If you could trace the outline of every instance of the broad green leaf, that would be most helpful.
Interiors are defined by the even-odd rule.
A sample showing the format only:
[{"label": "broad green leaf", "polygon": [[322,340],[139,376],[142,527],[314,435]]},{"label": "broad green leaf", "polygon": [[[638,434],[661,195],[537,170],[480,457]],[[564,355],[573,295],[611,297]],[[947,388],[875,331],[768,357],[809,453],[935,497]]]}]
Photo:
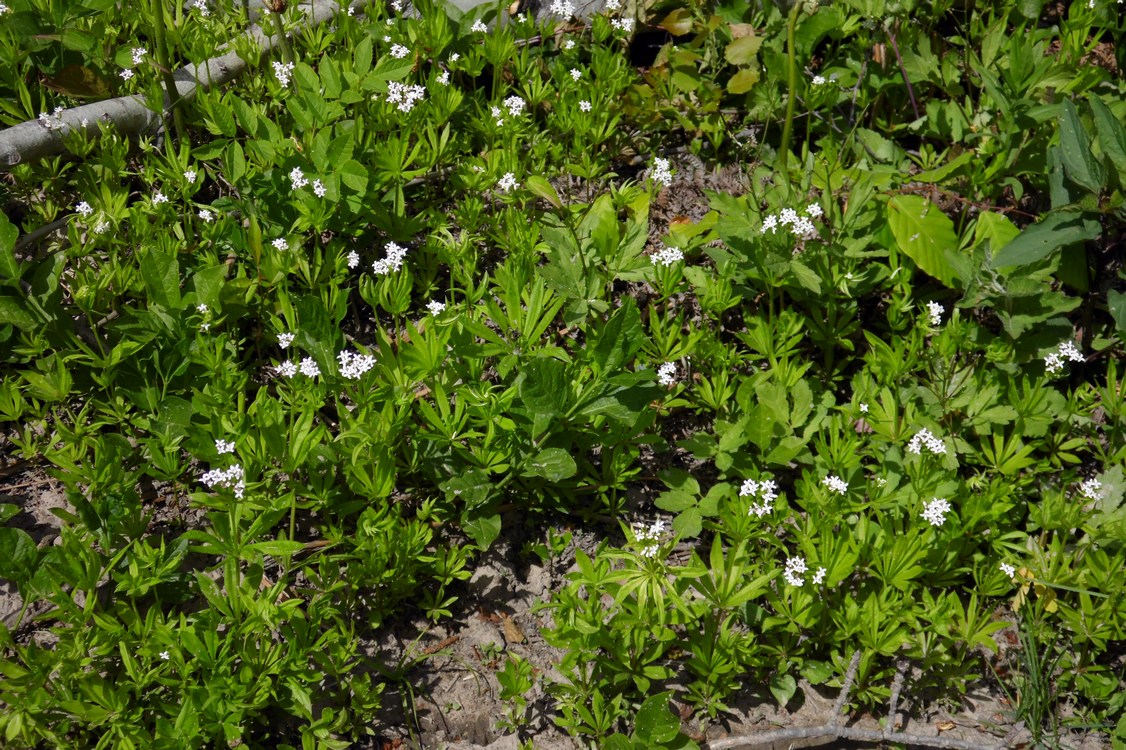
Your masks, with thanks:
[{"label": "broad green leaf", "polygon": [[151,247],[142,256],[140,262],[141,274],[151,301],[170,309],[178,309],[180,305],[180,282],[178,262],[175,257],[163,253]]},{"label": "broad green leaf", "polygon": [[576,462],[568,452],[560,448],[546,448],[528,461],[527,469],[530,474],[545,478],[552,482],[556,482],[573,476],[577,470]]},{"label": "broad green leaf", "polygon": [[526,178],[525,183],[526,188],[535,195],[546,200],[556,208],[561,208],[562,202],[557,192],[548,180],[539,175],[531,175]]},{"label": "broad green leaf", "polygon": [[793,275],[802,286],[813,293],[819,295],[822,289],[820,277],[810,268],[796,259],[791,259],[790,264],[790,270]]},{"label": "broad green leaf", "polygon": [[681,512],[673,521],[671,525],[672,530],[679,536],[683,538],[694,538],[698,536],[702,529],[702,515],[701,510],[697,507],[693,507]]},{"label": "broad green leaf", "polygon": [[1105,184],[1106,174],[1094,156],[1090,140],[1073,103],[1065,98],[1059,124],[1060,130],[1060,144],[1064,167],[1067,175],[1073,182],[1092,193],[1098,193]]},{"label": "broad green leaf", "polygon": [[373,56],[373,42],[370,36],[365,35],[356,44],[353,55],[353,65],[352,72],[361,78],[367,74],[371,67]]},{"label": "broad green leaf", "polygon": [[888,202],[888,224],[900,249],[925,272],[949,287],[960,286],[960,273],[956,265],[958,240],[953,223],[939,208],[921,196],[909,195],[895,195]]},{"label": "broad green leaf", "polygon": [[1091,240],[1097,237],[1100,231],[1100,223],[1083,213],[1070,211],[1051,212],[1041,221],[1026,228],[994,257],[994,266],[1000,268],[1024,266],[1042,259],[1059,249],[1071,244]]},{"label": "broad green leaf", "polygon": [[463,529],[473,540],[478,547],[483,550],[489,548],[499,535],[501,530],[501,515],[495,514],[474,517],[463,523]]},{"label": "broad green leaf", "polygon": [[696,499],[691,493],[678,489],[673,489],[661,493],[654,501],[654,505],[659,508],[669,512],[678,513],[696,505]]},{"label": "broad green leaf", "polygon": [[17,280],[20,275],[20,266],[14,255],[14,249],[18,236],[18,229],[9,222],[6,215],[0,212],[0,277],[10,280]]},{"label": "broad green leaf", "polygon": [[363,165],[354,159],[348,159],[340,168],[340,175],[342,183],[355,192],[359,197],[363,197],[366,193],[369,178],[369,174]]},{"label": "broad green leaf", "polygon": [[111,89],[109,81],[92,68],[77,64],[69,64],[52,76],[44,77],[43,86],[59,93],[76,98],[102,98],[110,95]]},{"label": "broad green leaf", "polygon": [[666,16],[658,25],[670,34],[674,36],[679,36],[687,34],[691,31],[693,22],[692,12],[685,8],[676,8]]},{"label": "broad green leaf", "polygon": [[973,161],[974,156],[974,152],[970,151],[964,151],[959,155],[940,167],[915,174],[911,177],[912,181],[919,182],[936,183],[946,179],[957,170]]},{"label": "broad green leaf", "polygon": [[9,527],[0,527],[0,578],[19,583],[27,581],[34,572],[38,558],[38,550],[33,538],[23,530]]},{"label": "broad green leaf", "polygon": [[1126,185],[1126,128],[1097,95],[1091,94],[1089,98],[1089,102],[1103,152],[1118,171],[1120,184]]},{"label": "broad green leaf", "polygon": [[597,372],[602,375],[611,374],[623,368],[642,345],[644,336],[640,314],[636,304],[632,298],[625,297],[621,306],[599,330],[593,338],[595,344],[590,348],[591,362]]},{"label": "broad green leaf", "polygon": [[725,58],[729,64],[739,66],[745,65],[752,61],[762,45],[763,39],[752,34],[734,39],[725,49]]},{"label": "broad green leaf", "polygon": [[773,676],[770,681],[770,691],[778,702],[779,706],[783,708],[788,704],[795,694],[797,690],[797,684],[795,679],[791,674]]},{"label": "broad green leaf", "polygon": [[1020,234],[1020,229],[1015,226],[1008,218],[1001,214],[993,212],[984,212],[978,218],[974,228],[974,248],[980,247],[987,239],[990,243],[990,252],[995,255],[998,251]]},{"label": "broad green leaf", "polygon": [[636,739],[642,741],[648,747],[654,747],[671,741],[679,734],[680,724],[678,717],[670,710],[671,692],[664,692],[647,698],[641,705],[636,716],[634,735]]},{"label": "broad green leaf", "polygon": [[733,75],[729,79],[726,85],[728,92],[736,95],[745,93],[751,90],[757,84],[761,77],[760,70],[756,67],[746,67],[739,70]]},{"label": "broad green leaf", "polygon": [[1107,302],[1109,311],[1115,322],[1120,337],[1126,337],[1126,293],[1119,292],[1114,290],[1108,290],[1107,295]]},{"label": "broad green leaf", "polygon": [[21,330],[28,331],[33,330],[37,325],[37,321],[28,309],[26,304],[18,295],[0,292],[0,326],[10,324]]},{"label": "broad green leaf", "polygon": [[563,413],[567,407],[569,388],[569,383],[566,376],[567,367],[564,363],[550,357],[538,357],[527,364],[523,372],[518,389],[518,394],[523,406],[533,414],[549,416]]}]

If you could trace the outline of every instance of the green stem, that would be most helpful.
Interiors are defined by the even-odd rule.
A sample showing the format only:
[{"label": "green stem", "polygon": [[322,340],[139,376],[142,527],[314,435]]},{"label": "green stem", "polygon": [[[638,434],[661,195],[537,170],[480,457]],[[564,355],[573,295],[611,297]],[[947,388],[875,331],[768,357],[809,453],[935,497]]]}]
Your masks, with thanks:
[{"label": "green stem", "polygon": [[165,18],[162,0],[150,0],[150,11],[153,28],[153,35],[155,46],[154,52],[164,85],[169,107],[172,113],[174,132],[178,143],[187,142],[186,135],[186,126],[181,108],[179,104],[179,96],[172,73],[165,33]]},{"label": "green stem", "polygon": [[281,13],[271,12],[270,15],[274,21],[279,37],[279,45],[281,46],[283,54],[287,62],[295,65],[296,61],[285,30]]},{"label": "green stem", "polygon": [[782,174],[788,189],[789,183],[787,171],[787,164],[795,110],[797,81],[796,51],[795,36],[796,24],[801,6],[800,0],[795,0],[794,4],[791,9],[787,27],[787,75],[788,95],[784,127],[780,147],[778,166],[778,171]]}]

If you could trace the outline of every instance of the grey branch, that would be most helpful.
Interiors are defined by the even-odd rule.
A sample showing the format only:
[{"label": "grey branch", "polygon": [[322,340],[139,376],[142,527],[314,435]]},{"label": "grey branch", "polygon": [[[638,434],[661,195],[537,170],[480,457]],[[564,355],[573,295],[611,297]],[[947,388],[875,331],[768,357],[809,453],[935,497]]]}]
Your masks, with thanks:
[{"label": "grey branch", "polygon": [[[120,133],[136,137],[157,132],[162,120],[162,113],[148,109],[142,96],[132,95],[92,103],[62,111],[49,128],[39,120],[31,120],[0,131],[0,171],[5,171],[23,161],[33,161],[65,151],[64,135],[72,131],[84,131],[93,138],[99,134],[99,123],[111,123]],[[189,64],[174,72],[177,97],[191,100],[201,89],[206,90],[233,80],[245,72],[248,62],[240,57],[235,50],[238,45],[229,42],[225,47],[229,51],[199,64]],[[300,6],[305,16],[303,23],[311,28],[336,16],[345,6],[333,0],[314,0]],[[259,61],[279,43],[278,37],[269,35],[259,25],[253,25],[243,34],[257,45]]]},{"label": "grey branch", "polygon": [[1004,750],[1008,743],[1000,744],[990,735],[980,734],[972,740],[918,735],[892,731],[894,719],[904,675],[904,666],[900,666],[893,684],[888,726],[880,730],[840,726],[841,713],[856,678],[861,652],[855,651],[845,675],[841,690],[835,702],[828,722],[815,726],[773,730],[743,737],[729,737],[705,743],[705,750],[747,750],[793,740],[814,740],[803,746],[828,745],[842,739],[870,743],[897,743],[912,746],[923,746],[948,750]]}]

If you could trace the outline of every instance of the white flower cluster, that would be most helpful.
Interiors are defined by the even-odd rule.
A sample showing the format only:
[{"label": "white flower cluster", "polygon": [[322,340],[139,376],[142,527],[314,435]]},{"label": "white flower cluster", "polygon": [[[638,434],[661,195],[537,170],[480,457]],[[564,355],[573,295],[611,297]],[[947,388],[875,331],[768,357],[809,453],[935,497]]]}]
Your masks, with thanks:
[{"label": "white flower cluster", "polygon": [[783,576],[790,585],[797,587],[802,587],[805,582],[803,575],[808,569],[805,559],[801,557],[787,559]]},{"label": "white flower cluster", "polygon": [[291,345],[295,338],[295,334],[290,332],[278,334],[278,344],[281,349],[287,349]]},{"label": "white flower cluster", "polygon": [[299,167],[294,167],[289,174],[289,178],[291,181],[291,190],[297,190],[308,185],[308,181]]},{"label": "white flower cluster", "polygon": [[198,213],[199,218],[205,222],[209,223],[214,220],[214,215],[210,210],[206,209],[200,209]]},{"label": "white flower cluster", "polygon": [[283,238],[277,238],[271,243],[274,248],[281,251],[285,251],[289,249],[289,244],[287,239]]},{"label": "white flower cluster", "polygon": [[570,18],[574,13],[574,5],[568,0],[554,0],[550,8],[550,12],[553,14],[562,16],[565,18]]},{"label": "white flower cluster", "polygon": [[287,88],[289,84],[295,67],[293,63],[283,63],[279,61],[273,61],[272,66],[279,83],[282,88]]},{"label": "white flower cluster", "polygon": [[148,53],[147,49],[143,47],[138,47],[136,48],[132,48],[131,53],[132,64],[135,66],[140,64]]},{"label": "white flower cluster", "polygon": [[487,28],[481,19],[477,19],[471,27],[471,31],[478,33],[483,33],[487,32]]},{"label": "white flower cluster", "polygon": [[847,483],[840,477],[836,475],[828,475],[822,480],[822,484],[830,489],[830,491],[840,495],[843,495],[847,493],[848,489]]},{"label": "white flower cluster", "polygon": [[353,250],[348,253],[346,261],[349,268],[354,269],[358,266],[360,261],[360,257],[358,253]]},{"label": "white flower cluster", "polygon": [[680,248],[666,246],[650,255],[653,265],[660,265],[667,267],[684,260],[684,255]]},{"label": "white flower cluster", "polygon": [[659,551],[659,547],[665,530],[665,522],[661,519],[656,519],[651,526],[639,523],[632,526],[636,542],[641,545],[640,554],[646,557],[655,557]]},{"label": "white flower cluster", "polygon": [[582,76],[582,72],[577,69],[570,69],[570,75],[575,82],[579,81]]},{"label": "white flower cluster", "polygon": [[441,74],[437,78],[438,83],[444,86],[448,86],[450,81],[450,70],[443,70]]},{"label": "white flower cluster", "polygon": [[635,20],[632,18],[616,18],[611,21],[611,25],[614,29],[626,32],[626,33],[630,33],[634,30]]},{"label": "white flower cluster", "polygon": [[659,384],[668,387],[672,386],[677,382],[676,373],[676,364],[667,362],[661,365],[657,370]]},{"label": "white flower cluster", "polygon": [[512,95],[504,100],[504,105],[508,110],[510,115],[514,117],[520,116],[523,112],[526,106],[525,100],[518,96]]},{"label": "white flower cluster", "polygon": [[515,179],[514,173],[507,171],[497,183],[496,187],[503,192],[509,192],[519,187],[519,183]]},{"label": "white flower cluster", "polygon": [[825,577],[827,573],[827,569],[824,567],[818,567],[811,582],[815,585],[819,585],[823,582]]},{"label": "white flower cluster", "polygon": [[94,210],[88,202],[83,201],[75,206],[75,210],[82,216],[85,218],[93,214]]},{"label": "white flower cluster", "polygon": [[942,321],[942,315],[944,311],[944,307],[940,304],[934,301],[930,301],[926,303],[930,324],[933,326],[939,326]]},{"label": "white flower cluster", "polygon": [[0,1],[0,15],[5,15],[12,12],[11,8],[4,3]]},{"label": "white flower cluster", "polygon": [[392,242],[385,247],[386,254],[386,258],[374,261],[372,265],[373,271],[376,275],[386,275],[393,271],[400,271],[407,249]]},{"label": "white flower cluster", "polygon": [[427,308],[431,315],[437,315],[443,312],[446,308],[446,304],[438,300],[434,300],[427,304]]},{"label": "white flower cluster", "polygon": [[399,82],[388,82],[387,102],[395,105],[400,112],[409,113],[414,108],[415,104],[423,99],[426,92],[424,86],[413,84],[406,84]]},{"label": "white flower cluster", "polygon": [[290,379],[296,376],[299,372],[308,377],[316,377],[320,375],[319,365],[310,357],[306,357],[298,365],[290,361],[284,362],[275,368],[276,373],[280,376]]},{"label": "white flower cluster", "polygon": [[399,44],[393,44],[390,50],[390,55],[396,59],[404,59],[410,52],[409,48]]},{"label": "white flower cluster", "polygon": [[338,355],[341,375],[348,379],[357,380],[364,374],[372,369],[376,363],[374,356],[360,354],[346,350],[342,350]]},{"label": "white flower cluster", "polygon": [[592,112],[592,105],[590,101],[583,100],[579,102],[580,111],[587,113]]},{"label": "white flower cluster", "polygon": [[924,510],[921,516],[935,527],[940,527],[944,524],[946,513],[950,512],[951,506],[947,500],[943,498],[933,498],[931,502],[924,504]]},{"label": "white flower cluster", "polygon": [[156,191],[153,196],[152,201],[154,205],[158,205],[169,202],[169,198],[160,191]]},{"label": "white flower cluster", "polygon": [[776,234],[778,226],[789,227],[791,233],[800,239],[811,239],[817,235],[816,228],[810,219],[820,217],[823,213],[820,205],[813,203],[805,208],[805,215],[799,215],[794,209],[788,208],[782,209],[778,216],[768,215],[764,219],[761,231],[764,235],[769,229],[772,234]]},{"label": "white flower cluster", "polygon": [[50,131],[62,129],[65,125],[61,119],[61,115],[64,111],[64,107],[56,107],[53,114],[43,112],[38,115],[38,120],[41,126]]},{"label": "white flower cluster", "polygon": [[650,176],[653,181],[667,187],[671,186],[673,178],[671,173],[669,160],[664,158],[655,158],[650,172]]},{"label": "white flower cluster", "polygon": [[758,497],[762,502],[752,502],[748,511],[748,515],[754,515],[760,518],[769,513],[772,508],[772,503],[777,497],[777,485],[773,479],[758,480],[746,479],[739,490],[739,497]]},{"label": "white flower cluster", "polygon": [[1089,500],[1096,501],[1101,500],[1103,496],[1101,488],[1102,488],[1101,482],[1096,478],[1092,478],[1081,483],[1079,491],[1081,495]]},{"label": "white flower cluster", "polygon": [[1084,357],[1071,340],[1065,340],[1059,344],[1056,352],[1049,353],[1045,358],[1045,364],[1047,372],[1054,375],[1062,371],[1066,360],[1074,362],[1084,362]]},{"label": "white flower cluster", "polygon": [[206,3],[205,0],[195,0],[193,6],[204,18],[209,17],[211,12]]},{"label": "white flower cluster", "polygon": [[945,444],[927,429],[923,428],[909,442],[907,448],[908,452],[915,455],[920,455],[924,446],[931,453],[937,455],[941,455],[946,453],[946,449]]},{"label": "white flower cluster", "polygon": [[824,76],[817,74],[812,76],[811,82],[813,86],[820,86],[825,84],[826,80]]},{"label": "white flower cluster", "polygon": [[621,5],[619,0],[606,0],[603,8],[607,11],[616,11],[620,10]]},{"label": "white flower cluster", "polygon": [[1001,562],[999,566],[1000,570],[1005,574],[1005,576],[1011,579],[1015,576],[1015,567],[1009,563]]},{"label": "white flower cluster", "polygon": [[220,488],[227,488],[232,490],[236,498],[242,499],[245,491],[244,472],[241,465],[236,464],[226,469],[212,469],[202,475],[201,480],[209,489]]},{"label": "white flower cluster", "polygon": [[221,439],[216,439],[215,442],[216,451],[220,455],[233,453],[235,449],[235,443],[232,441],[228,441]]}]

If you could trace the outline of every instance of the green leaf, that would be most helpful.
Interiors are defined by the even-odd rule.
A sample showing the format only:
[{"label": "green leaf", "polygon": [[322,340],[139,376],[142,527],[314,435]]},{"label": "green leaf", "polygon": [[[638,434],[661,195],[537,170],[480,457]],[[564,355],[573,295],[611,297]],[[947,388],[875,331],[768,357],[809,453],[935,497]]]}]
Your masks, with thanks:
[{"label": "green leaf", "polygon": [[702,520],[703,516],[701,511],[697,506],[686,510],[679,514],[673,521],[671,525],[672,530],[679,536],[683,538],[694,538],[698,536],[702,529]]},{"label": "green leaf", "polygon": [[959,266],[965,261],[957,254],[958,240],[953,223],[940,209],[921,196],[909,195],[895,195],[888,202],[888,224],[899,248],[925,272],[949,287],[957,287],[966,275]]},{"label": "green leaf", "polygon": [[728,63],[737,66],[746,65],[752,61],[762,45],[763,39],[752,34],[735,39],[727,45],[724,54]]},{"label": "green leaf", "polygon": [[817,295],[821,294],[821,281],[819,276],[807,266],[795,259],[790,259],[790,266],[791,273],[804,288]]},{"label": "green leaf", "polygon": [[568,399],[569,385],[566,375],[567,366],[560,361],[547,357],[538,357],[527,364],[521,375],[518,394],[524,407],[534,415],[552,416],[562,413],[566,408]]},{"label": "green leaf", "polygon": [[646,743],[646,747],[652,747],[672,741],[679,734],[680,722],[678,718],[670,709],[671,692],[664,692],[647,698],[641,705],[636,716],[634,735],[636,739]]},{"label": "green leaf", "polygon": [[990,252],[994,255],[1021,233],[1020,229],[1013,224],[1008,218],[1001,214],[993,212],[984,212],[978,218],[974,228],[974,240],[973,244],[975,248],[980,247],[987,239],[990,244]]},{"label": "green leaf", "polygon": [[590,348],[592,364],[598,374],[605,375],[619,371],[641,347],[644,337],[640,314],[636,304],[632,298],[625,296],[621,306],[598,331],[594,338],[594,345]]},{"label": "green leaf", "polygon": [[726,85],[728,92],[735,95],[743,94],[751,90],[760,79],[761,75],[758,68],[742,68],[730,77]]},{"label": "green leaf", "polygon": [[833,673],[832,667],[828,662],[811,660],[804,663],[800,671],[803,677],[813,685],[818,685],[823,684],[829,680]]},{"label": "green leaf", "polygon": [[290,556],[299,552],[305,548],[305,544],[301,542],[290,540],[274,540],[272,541],[265,541],[252,544],[250,548],[263,554],[275,557],[281,557]]},{"label": "green leaf", "polygon": [[22,530],[9,527],[0,527],[0,577],[19,584],[28,581],[34,572],[38,559],[38,549],[34,541],[29,534]]},{"label": "green leaf", "polygon": [[29,331],[37,328],[37,322],[27,307],[25,302],[18,295],[0,292],[0,326],[10,324],[21,330]]},{"label": "green leaf", "polygon": [[788,704],[795,694],[797,690],[797,684],[795,678],[791,675],[788,674],[784,675],[776,675],[771,678],[770,685],[771,692],[778,702],[780,707],[784,708]]},{"label": "green leaf", "polygon": [[463,523],[463,529],[474,541],[480,549],[484,550],[489,548],[499,535],[501,530],[501,516],[495,513],[490,515],[476,516]]},{"label": "green leaf", "polygon": [[1040,222],[1025,228],[1023,232],[1008,244],[993,259],[994,266],[999,268],[1018,267],[1033,263],[1046,257],[1056,250],[1071,244],[1094,239],[1100,234],[1100,223],[1081,212],[1058,211],[1050,213]]},{"label": "green leaf", "polygon": [[1091,94],[1089,98],[1089,103],[1099,137],[1099,141],[1103,152],[1118,171],[1120,184],[1126,184],[1126,128],[1097,95]]},{"label": "green leaf", "polygon": [[1109,311],[1115,322],[1120,337],[1126,337],[1126,293],[1119,292],[1114,290],[1108,290],[1107,295],[1107,302]]},{"label": "green leaf", "polygon": [[539,175],[530,175],[525,180],[525,186],[536,196],[548,201],[551,205],[558,209],[562,207],[562,202],[557,192],[548,180]]},{"label": "green leaf", "polygon": [[167,255],[151,247],[142,256],[140,262],[141,275],[150,297],[151,301],[170,309],[178,309],[181,302],[179,268],[177,260],[174,256]]},{"label": "green leaf", "polygon": [[15,260],[14,249],[18,234],[18,229],[9,222],[6,215],[0,212],[0,277],[12,280],[18,279],[20,275],[20,264]]},{"label": "green leaf", "polygon": [[348,159],[340,168],[340,175],[342,183],[362,197],[366,194],[369,176],[368,172],[364,166],[354,159]]},{"label": "green leaf", "polygon": [[577,466],[574,460],[568,452],[560,448],[548,448],[543,450],[531,459],[526,466],[530,475],[542,477],[554,482],[571,477],[577,472]]},{"label": "green leaf", "polygon": [[1098,193],[1105,184],[1106,174],[1092,152],[1090,139],[1079,118],[1077,110],[1071,101],[1065,99],[1059,125],[1060,129],[1060,144],[1065,172],[1072,181],[1092,193]]},{"label": "green leaf", "polygon": [[654,505],[659,508],[668,512],[678,513],[688,509],[696,505],[696,500],[694,495],[683,490],[675,489],[662,492],[654,501]]}]

